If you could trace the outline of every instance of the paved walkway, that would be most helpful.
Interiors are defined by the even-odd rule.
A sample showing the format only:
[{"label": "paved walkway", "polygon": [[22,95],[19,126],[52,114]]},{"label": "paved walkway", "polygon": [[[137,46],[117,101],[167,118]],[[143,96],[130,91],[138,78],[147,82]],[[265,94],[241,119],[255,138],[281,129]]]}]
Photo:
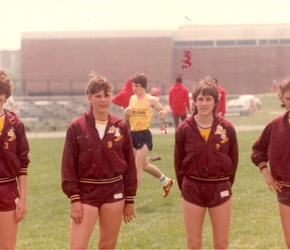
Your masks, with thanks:
[{"label": "paved walkway", "polygon": [[[27,132],[27,136],[30,140],[30,138],[36,139],[39,138],[64,138],[66,134],[66,132],[64,131],[58,131],[56,132]],[[263,130],[265,126],[235,126],[237,132],[242,131],[261,131]],[[153,134],[161,134],[161,131],[158,129],[160,128],[151,128],[152,135]],[[168,134],[173,134],[175,131],[174,127],[168,127],[167,130]]]}]

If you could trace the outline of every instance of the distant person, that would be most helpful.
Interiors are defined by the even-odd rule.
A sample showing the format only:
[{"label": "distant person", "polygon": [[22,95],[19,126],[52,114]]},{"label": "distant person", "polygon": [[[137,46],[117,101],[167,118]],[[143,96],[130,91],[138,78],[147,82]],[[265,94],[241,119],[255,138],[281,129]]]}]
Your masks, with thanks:
[{"label": "distant person", "polygon": [[27,209],[27,169],[30,162],[28,154],[29,154],[29,144],[26,136],[24,124],[21,121],[15,114],[3,108],[3,106],[7,99],[12,95],[13,83],[11,79],[4,70],[0,68],[0,249],[16,249],[17,234],[18,228],[18,223],[25,218]]},{"label": "distant person", "polygon": [[290,174],[290,139],[289,141],[290,130],[290,76],[281,82],[277,87],[278,92],[278,96],[281,102],[281,107],[286,108],[287,111],[283,114],[277,117],[268,123],[253,145],[252,148],[251,158],[253,163],[258,167],[263,176],[265,182],[271,191],[276,191],[282,226],[283,228],[285,241],[288,249],[290,249]]},{"label": "distant person", "polygon": [[187,88],[183,86],[181,77],[177,77],[175,82],[171,88],[169,90],[169,103],[172,113],[174,121],[175,127],[176,130],[179,124],[179,120],[183,121],[187,118],[186,108],[190,114],[192,112],[191,111],[189,99],[189,92]]},{"label": "distant person", "polygon": [[202,249],[202,235],[205,215],[208,210],[212,227],[213,243],[213,249],[228,249],[231,220],[232,200],[232,189],[238,164],[238,144],[235,130],[232,124],[222,117],[216,115],[216,109],[218,105],[219,95],[217,87],[211,79],[204,79],[195,85],[192,95],[194,107],[193,115],[184,120],[178,127],[175,136],[175,143],[174,160],[177,182],[182,195],[182,207],[187,243],[187,249]]},{"label": "distant person", "polygon": [[222,116],[220,117],[224,117],[226,112],[226,93],[224,89],[223,89],[219,83],[217,78],[212,78],[216,84],[218,88],[219,92],[219,105],[217,109],[217,115]]},{"label": "distant person", "polygon": [[146,93],[147,81],[147,77],[142,73],[136,73],[132,78],[132,84],[134,95],[130,99],[129,105],[124,111],[127,120],[129,121],[135,154],[135,158],[137,170],[138,184],[140,184],[141,179],[142,175],[142,171],[144,171],[155,177],[159,179],[163,186],[163,197],[167,197],[174,182],[174,180],[165,176],[160,169],[153,165],[149,164],[147,156],[149,151],[151,151],[153,147],[152,135],[150,130],[150,125],[154,109],[158,110],[158,115],[159,119],[164,120],[166,116],[166,112],[165,108],[161,105],[157,97],[151,95]]},{"label": "distant person", "polygon": [[11,95],[6,101],[4,105],[3,104],[3,108],[12,112],[16,114],[16,106],[15,104],[13,95]]},{"label": "distant person", "polygon": [[161,97],[161,92],[160,87],[153,87],[150,89],[150,93],[152,96],[156,96],[158,99],[159,101]]},{"label": "distant person", "polygon": [[128,107],[130,98],[134,93],[132,88],[131,77],[129,77],[126,81],[126,82],[122,89],[114,96],[113,95],[112,101],[114,104],[120,106],[124,108]]},{"label": "distant person", "polygon": [[114,249],[116,245],[122,219],[127,223],[134,219],[135,215],[134,198],[136,194],[137,186],[137,176],[132,142],[129,129],[124,120],[109,113],[109,109],[112,98],[112,87],[107,79],[92,73],[87,86],[87,98],[90,105],[90,110],[72,121],[68,127],[65,142],[62,159],[62,189],[69,199],[71,203],[70,244],[70,249],[86,249],[95,226],[98,219],[99,223],[99,234],[98,249]]}]

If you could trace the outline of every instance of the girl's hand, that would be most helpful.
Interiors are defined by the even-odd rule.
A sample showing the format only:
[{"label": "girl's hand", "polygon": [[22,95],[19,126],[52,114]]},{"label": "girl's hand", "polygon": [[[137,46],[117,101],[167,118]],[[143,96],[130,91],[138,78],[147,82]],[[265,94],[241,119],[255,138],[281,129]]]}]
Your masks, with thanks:
[{"label": "girl's hand", "polygon": [[26,209],[27,211],[26,204],[26,199],[21,199],[21,197],[20,197],[15,200],[16,204],[15,219],[16,222],[18,222],[24,219],[26,215]]},{"label": "girl's hand", "polygon": [[263,168],[262,171],[263,176],[266,183],[271,191],[276,191],[281,192],[281,189],[284,187],[275,179],[274,179],[268,169],[269,168]]},{"label": "girl's hand", "polygon": [[130,222],[136,217],[135,214],[135,208],[134,204],[125,204],[124,208],[123,217],[124,221],[126,224]]},{"label": "girl's hand", "polygon": [[83,206],[81,202],[76,202],[71,204],[71,218],[78,224],[80,224],[82,222],[84,213],[83,210]]}]

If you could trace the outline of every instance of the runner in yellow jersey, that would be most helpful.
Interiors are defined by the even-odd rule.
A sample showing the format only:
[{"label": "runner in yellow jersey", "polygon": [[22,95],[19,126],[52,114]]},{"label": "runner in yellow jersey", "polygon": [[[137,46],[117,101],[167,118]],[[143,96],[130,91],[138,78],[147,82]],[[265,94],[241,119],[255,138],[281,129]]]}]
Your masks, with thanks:
[{"label": "runner in yellow jersey", "polygon": [[154,109],[158,110],[158,117],[162,120],[164,120],[166,116],[166,112],[165,108],[161,105],[157,97],[151,95],[146,93],[147,81],[145,74],[141,73],[137,73],[131,80],[134,93],[130,99],[129,105],[124,111],[126,118],[129,122],[130,126],[132,139],[136,158],[135,156],[137,171],[138,184],[140,183],[142,175],[142,171],[144,171],[159,179],[163,186],[163,196],[167,197],[174,182],[174,180],[165,176],[160,169],[153,165],[149,163],[147,158],[148,152],[152,150],[153,147],[152,136],[150,129],[150,125]]}]

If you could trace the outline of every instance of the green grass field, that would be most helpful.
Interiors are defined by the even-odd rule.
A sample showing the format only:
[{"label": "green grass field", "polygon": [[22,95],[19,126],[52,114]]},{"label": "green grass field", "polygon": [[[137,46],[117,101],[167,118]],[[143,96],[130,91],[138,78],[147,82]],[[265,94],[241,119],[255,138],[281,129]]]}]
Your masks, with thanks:
[{"label": "green grass field", "polygon": [[[68,249],[69,227],[69,214],[70,206],[69,201],[61,191],[60,180],[60,164],[64,138],[56,139],[30,139],[31,150],[30,154],[31,162],[29,169],[28,202],[28,211],[26,219],[20,223],[17,248],[22,249]],[[280,221],[275,193],[269,191],[259,171],[251,162],[250,158],[251,146],[261,131],[239,131],[238,135],[240,156],[239,165],[233,190],[233,210],[230,240],[230,249],[281,249],[285,247],[282,229]],[[119,249],[185,249],[186,247],[180,195],[177,185],[173,186],[171,193],[167,198],[162,198],[162,187],[158,180],[144,173],[135,202],[137,216],[135,220],[129,224],[122,224],[117,247]],[[153,136],[154,146],[151,156],[161,155],[162,160],[155,163],[167,176],[175,177],[173,162],[174,134],[163,135],[157,134]],[[263,107],[261,110],[246,117],[238,117],[228,118],[236,125],[255,125],[258,116],[263,112],[267,113],[271,108]],[[203,249],[212,249],[211,227],[207,215],[204,226]],[[96,249],[98,234],[97,226],[90,243],[90,249]],[[271,115],[265,116],[263,124],[271,119]],[[275,108],[281,111],[276,103]]]}]

